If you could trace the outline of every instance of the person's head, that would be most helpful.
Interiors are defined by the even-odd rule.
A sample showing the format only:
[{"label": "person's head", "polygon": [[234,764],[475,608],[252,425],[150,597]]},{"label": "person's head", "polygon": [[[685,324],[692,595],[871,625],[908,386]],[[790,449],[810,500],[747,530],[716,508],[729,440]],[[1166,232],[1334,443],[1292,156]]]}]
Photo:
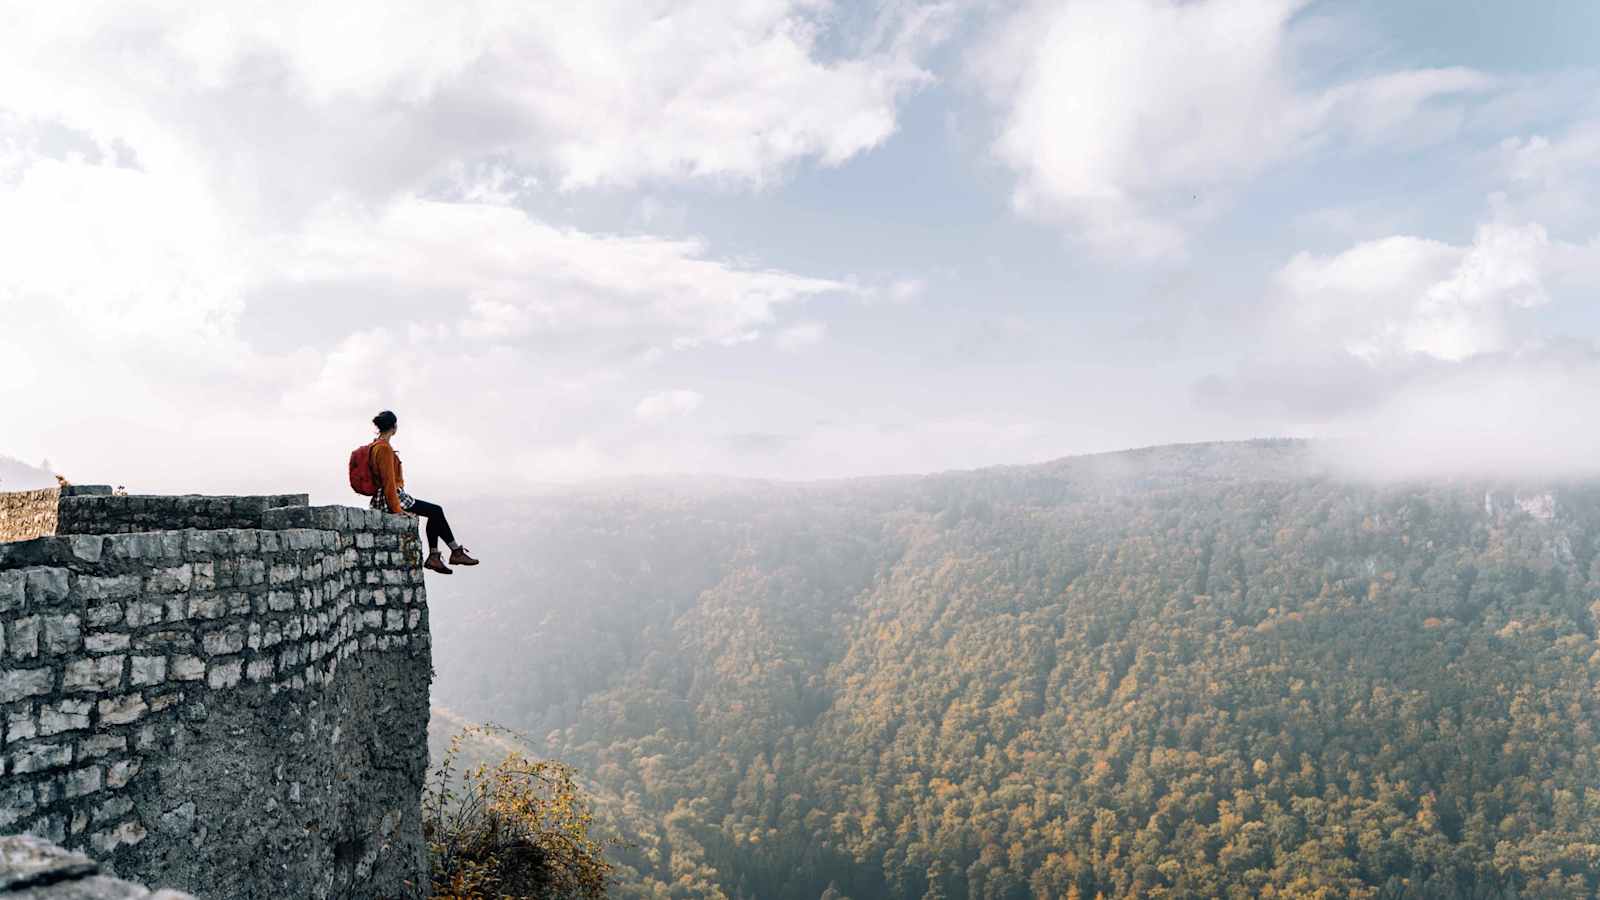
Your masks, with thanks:
[{"label": "person's head", "polygon": [[375,427],[381,436],[388,436],[393,434],[397,429],[397,417],[392,411],[386,410],[376,415],[372,420]]}]

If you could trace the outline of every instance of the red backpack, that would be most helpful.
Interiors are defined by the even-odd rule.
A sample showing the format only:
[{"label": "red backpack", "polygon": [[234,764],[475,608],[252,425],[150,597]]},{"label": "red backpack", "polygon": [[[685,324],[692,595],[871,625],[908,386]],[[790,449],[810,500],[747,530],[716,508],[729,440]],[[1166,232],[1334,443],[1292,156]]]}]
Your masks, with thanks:
[{"label": "red backpack", "polygon": [[353,449],[349,459],[349,479],[352,489],[359,494],[375,497],[381,488],[374,469],[371,451],[376,441]]}]

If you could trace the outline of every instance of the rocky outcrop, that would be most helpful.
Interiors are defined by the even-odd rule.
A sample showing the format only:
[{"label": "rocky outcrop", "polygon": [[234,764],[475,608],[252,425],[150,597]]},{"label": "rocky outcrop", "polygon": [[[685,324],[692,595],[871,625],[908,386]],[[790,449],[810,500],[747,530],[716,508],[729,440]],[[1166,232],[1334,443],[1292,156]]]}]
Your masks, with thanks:
[{"label": "rocky outcrop", "polygon": [[0,837],[0,900],[197,900],[192,895],[170,890],[150,891],[142,886],[103,874],[100,866],[81,853],[71,852],[38,837],[23,835]]}]

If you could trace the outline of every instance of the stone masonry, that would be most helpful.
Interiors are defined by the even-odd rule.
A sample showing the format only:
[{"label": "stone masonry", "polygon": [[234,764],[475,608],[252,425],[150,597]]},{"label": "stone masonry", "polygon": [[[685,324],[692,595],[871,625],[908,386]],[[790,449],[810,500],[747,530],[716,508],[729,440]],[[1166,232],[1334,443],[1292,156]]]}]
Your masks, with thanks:
[{"label": "stone masonry", "polygon": [[0,493],[0,541],[24,540],[55,533],[60,490],[51,488],[37,490]]},{"label": "stone masonry", "polygon": [[218,898],[421,897],[427,882],[419,803],[426,771],[430,639],[414,519],[363,509],[307,506],[305,495],[248,498],[61,496],[58,534],[0,545],[0,831],[33,834],[94,857],[111,874]]},{"label": "stone masonry", "polygon": [[59,509],[63,503],[72,504],[80,498],[112,494],[111,486],[95,485],[83,486],[69,485],[64,487],[14,492],[0,492],[0,541],[20,541],[58,533]]}]

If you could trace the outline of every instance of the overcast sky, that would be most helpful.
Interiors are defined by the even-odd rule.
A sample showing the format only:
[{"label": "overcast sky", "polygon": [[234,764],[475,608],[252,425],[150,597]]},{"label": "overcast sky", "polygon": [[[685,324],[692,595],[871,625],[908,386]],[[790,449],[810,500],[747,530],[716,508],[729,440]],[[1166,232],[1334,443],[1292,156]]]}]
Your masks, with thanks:
[{"label": "overcast sky", "polygon": [[397,410],[411,487],[436,497],[624,474],[692,472],[795,478],[975,467],[1156,443],[1279,435],[1368,436],[1375,450],[1429,471],[1447,456],[1591,467],[1600,431],[1600,213],[1600,4],[1518,3],[1089,0],[832,3],[822,0],[284,3],[234,12],[224,3],[0,3],[0,454],[51,461],[70,478],[158,491],[309,490],[339,500],[344,458],[380,408]]}]

